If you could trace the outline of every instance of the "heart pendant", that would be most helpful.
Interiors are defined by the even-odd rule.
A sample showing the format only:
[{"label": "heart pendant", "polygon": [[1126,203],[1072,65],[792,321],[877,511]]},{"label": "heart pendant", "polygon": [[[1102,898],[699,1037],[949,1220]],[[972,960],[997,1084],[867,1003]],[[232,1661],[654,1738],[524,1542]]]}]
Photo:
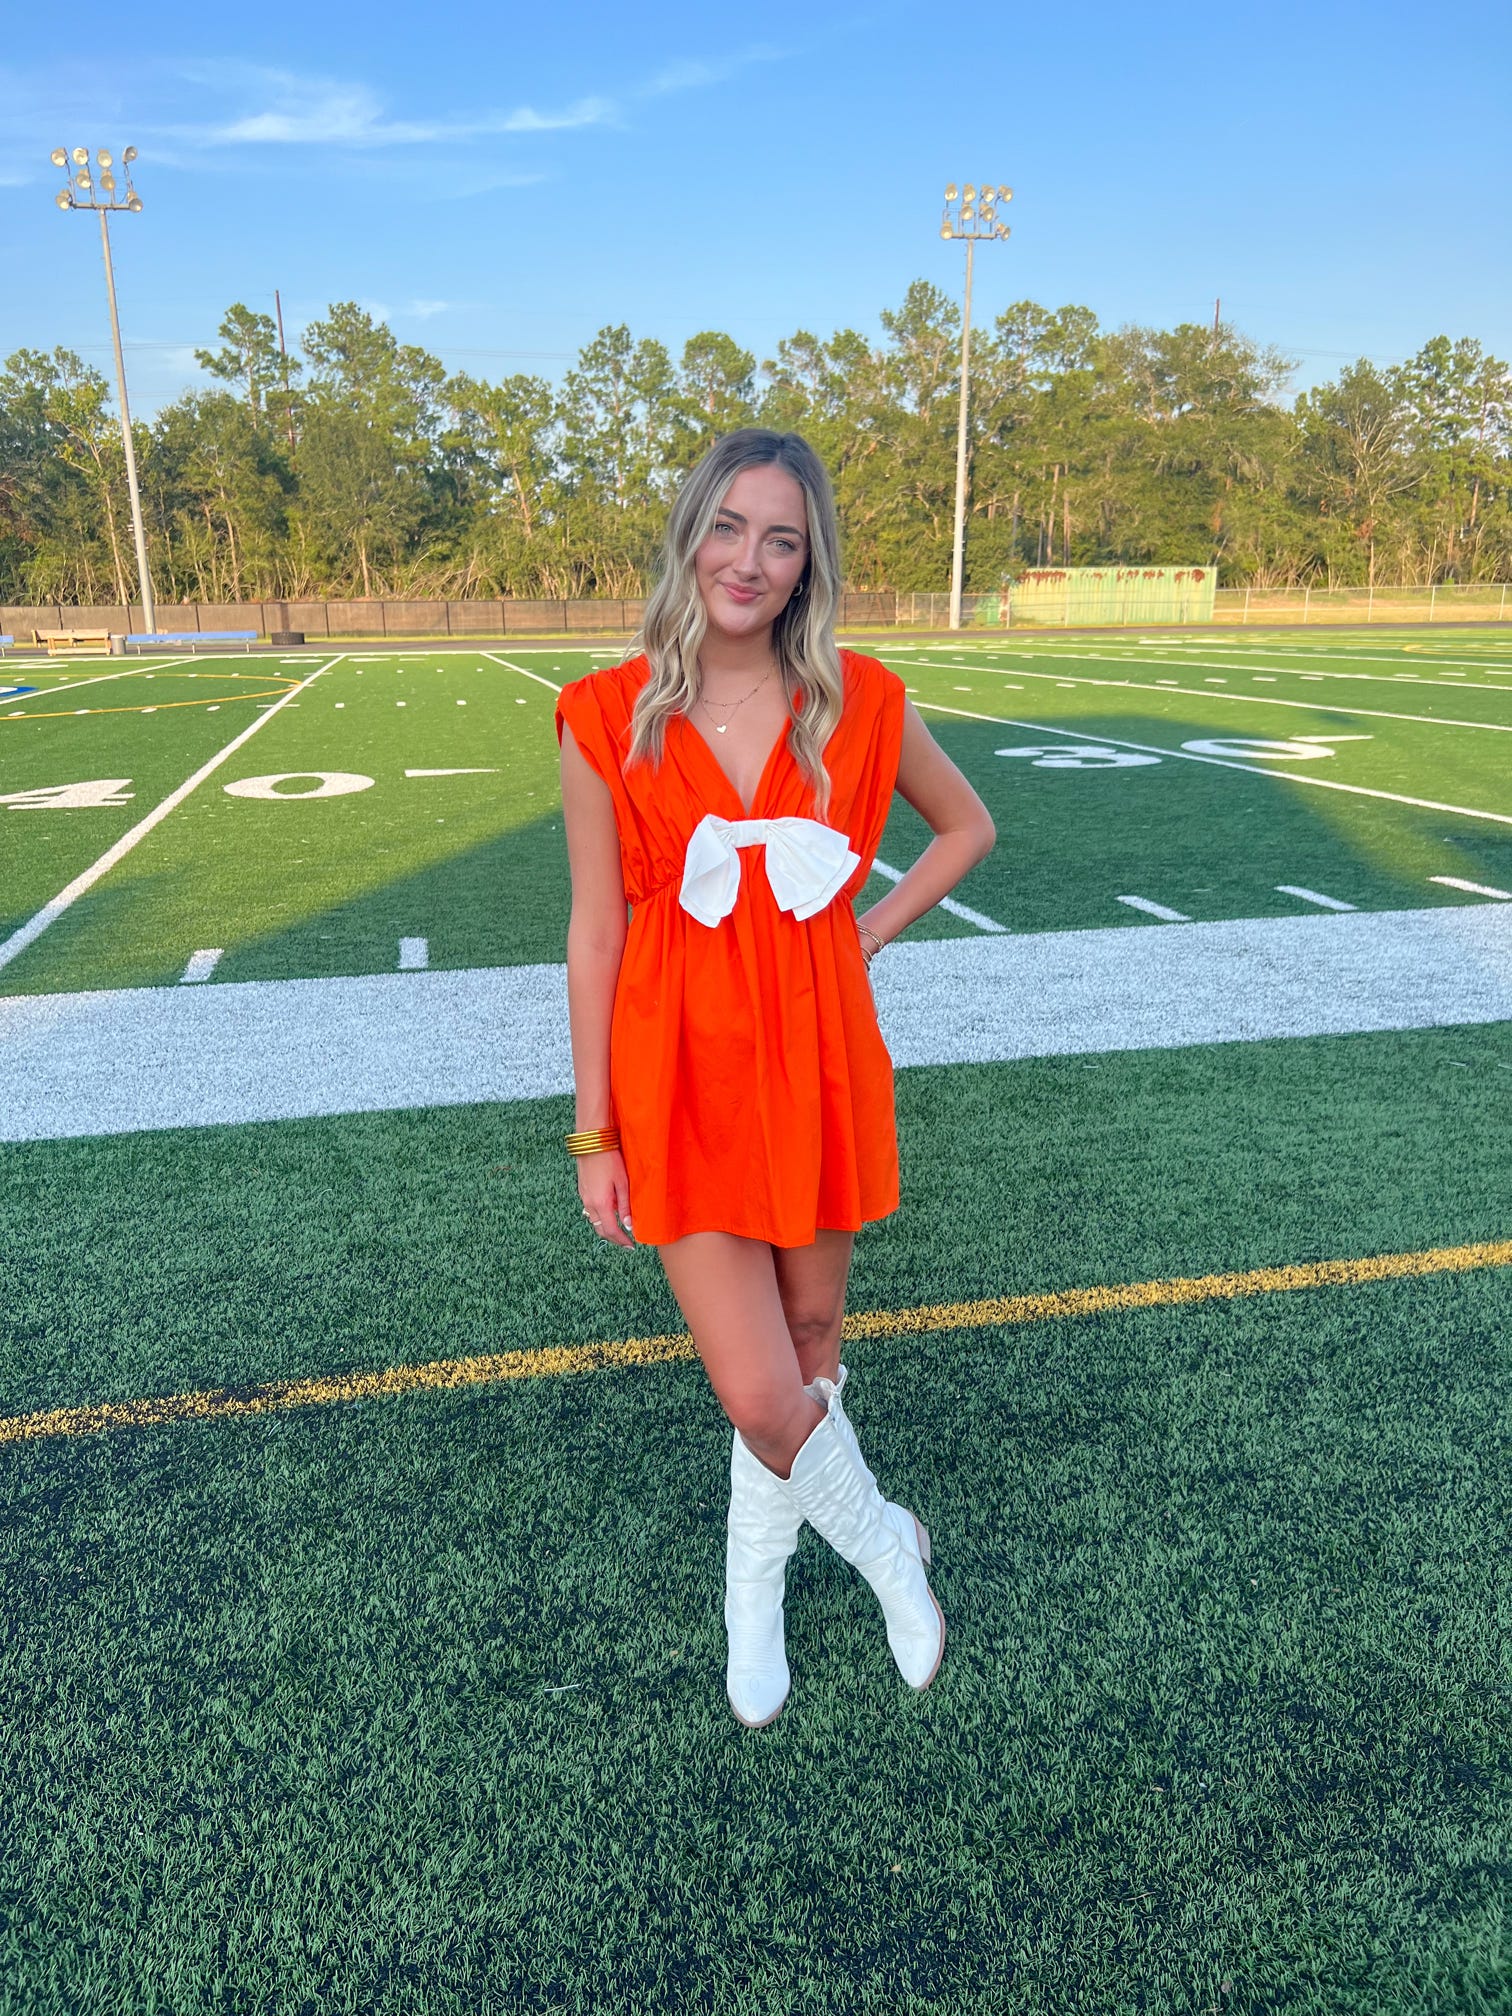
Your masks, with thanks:
[{"label": "heart pendant", "polygon": [[727,731],[728,724],[716,724],[716,732],[723,734]]}]

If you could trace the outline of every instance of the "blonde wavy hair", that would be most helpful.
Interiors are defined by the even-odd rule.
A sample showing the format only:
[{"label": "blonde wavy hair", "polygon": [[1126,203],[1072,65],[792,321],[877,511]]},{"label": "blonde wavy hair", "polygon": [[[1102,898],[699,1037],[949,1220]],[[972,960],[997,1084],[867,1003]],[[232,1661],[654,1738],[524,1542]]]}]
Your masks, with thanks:
[{"label": "blonde wavy hair", "polygon": [[809,556],[798,588],[773,623],[773,644],[793,718],[789,745],[821,812],[828,803],[830,784],[822,753],[841,716],[844,676],[833,632],[841,585],[838,521],[829,476],[811,446],[797,434],[747,427],[716,441],[684,480],[668,518],[660,570],[636,642],[652,669],[634,704],[629,760],[662,761],[668,720],[690,711],[700,692],[698,656],[708,623],[695,572],[695,553],[710,534],[733,481],[746,467],[776,465],[795,478],[805,494]]}]

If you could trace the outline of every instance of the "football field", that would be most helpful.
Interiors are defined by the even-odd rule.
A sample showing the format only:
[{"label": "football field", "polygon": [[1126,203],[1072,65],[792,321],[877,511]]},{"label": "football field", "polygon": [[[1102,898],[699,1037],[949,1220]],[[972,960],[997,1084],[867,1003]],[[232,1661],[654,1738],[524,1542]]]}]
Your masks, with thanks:
[{"label": "football field", "polygon": [[[562,954],[569,898],[551,715],[556,688],[616,655],[547,648],[0,664],[0,1430],[4,1739],[0,2012],[546,2011],[925,2012],[1504,2011],[1512,1994],[1506,1887],[1512,1257],[1512,640],[1495,631],[1002,636],[876,644],[996,818],[998,849],[874,968],[897,1075],[903,1208],[857,1240],[847,1398],[881,1482],[929,1523],[950,1641],[939,1681],[917,1700],[896,1681],[870,1593],[809,1534],[788,1577],[792,1704],[763,1735],[736,1726],[723,1700],[722,1559],[728,1440],[654,1261],[589,1239],[560,1139],[571,1118]],[[869,896],[916,858],[928,833],[899,800]]]}]

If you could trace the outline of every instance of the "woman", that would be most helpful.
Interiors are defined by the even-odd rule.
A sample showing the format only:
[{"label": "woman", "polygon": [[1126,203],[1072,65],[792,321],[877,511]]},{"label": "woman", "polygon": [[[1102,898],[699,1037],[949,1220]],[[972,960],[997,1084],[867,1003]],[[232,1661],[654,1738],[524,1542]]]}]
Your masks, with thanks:
[{"label": "woman", "polygon": [[[569,1136],[584,1214],[603,1240],[654,1244],[733,1435],[726,1581],[727,1689],[736,1717],[752,1728],[772,1722],[790,1692],[782,1629],[785,1567],[805,1519],[867,1579],[881,1602],[889,1645],[905,1680],[922,1690],[938,1671],[946,1627],[927,1583],[928,1537],[911,1512],[882,1498],[842,1407],[841,1322],[855,1230],[899,1202],[892,1075],[866,976],[872,958],[992,848],[995,830],[979,798],[931,738],[896,677],[875,660],[836,649],[832,630],[841,580],[835,507],[825,469],[801,437],[747,428],[717,443],[685,480],[669,518],[662,575],[647,609],[638,656],[566,687],[556,712],[572,887],[568,980],[578,1131]],[[858,919],[851,901],[867,879],[895,785],[936,835],[904,878]]]}]

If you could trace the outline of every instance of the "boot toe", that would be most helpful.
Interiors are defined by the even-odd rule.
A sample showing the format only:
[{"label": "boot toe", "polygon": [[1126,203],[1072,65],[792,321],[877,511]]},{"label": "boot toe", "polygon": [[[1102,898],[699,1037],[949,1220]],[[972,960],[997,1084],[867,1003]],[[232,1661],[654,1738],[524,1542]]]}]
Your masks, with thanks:
[{"label": "boot toe", "polygon": [[735,1718],[748,1728],[759,1729],[773,1722],[785,1706],[790,1693],[790,1678],[785,1667],[732,1671],[727,1674],[727,1695]]},{"label": "boot toe", "polygon": [[924,1691],[936,1676],[942,1661],[946,1634],[945,1618],[933,1593],[926,1588],[929,1610],[927,1617],[921,1618],[915,1628],[888,1634],[889,1646],[901,1676],[914,1691]]}]

